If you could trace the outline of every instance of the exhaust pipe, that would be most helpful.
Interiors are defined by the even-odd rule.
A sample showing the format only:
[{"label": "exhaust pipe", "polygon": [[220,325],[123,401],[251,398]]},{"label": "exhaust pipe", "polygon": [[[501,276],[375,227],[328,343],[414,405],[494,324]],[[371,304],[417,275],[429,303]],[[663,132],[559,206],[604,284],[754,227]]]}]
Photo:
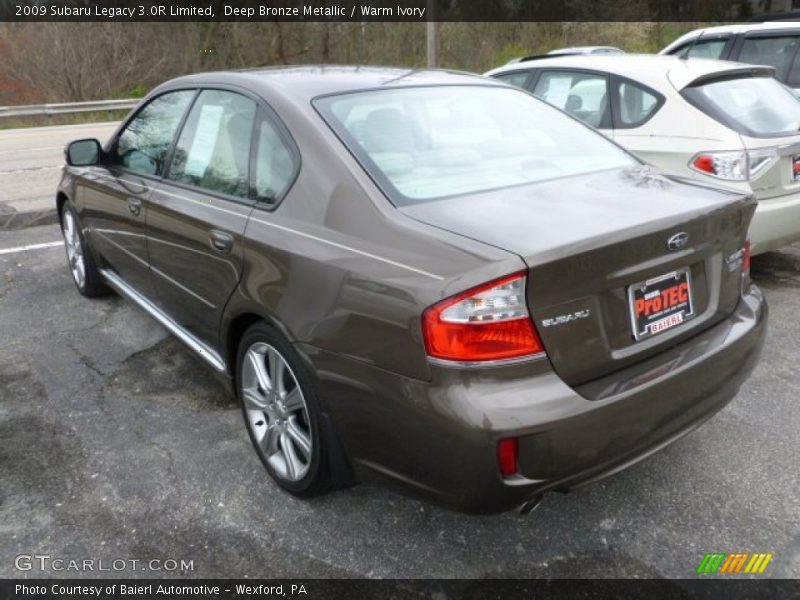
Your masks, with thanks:
[{"label": "exhaust pipe", "polygon": [[544,495],[539,495],[532,498],[521,505],[519,509],[519,515],[528,515],[538,507],[541,503],[543,499]]}]

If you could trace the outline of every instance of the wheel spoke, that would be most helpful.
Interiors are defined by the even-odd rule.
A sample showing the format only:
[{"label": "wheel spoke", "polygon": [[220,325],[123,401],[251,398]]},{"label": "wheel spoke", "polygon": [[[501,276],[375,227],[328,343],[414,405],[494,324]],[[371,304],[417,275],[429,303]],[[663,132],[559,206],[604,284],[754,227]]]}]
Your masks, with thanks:
[{"label": "wheel spoke", "polygon": [[79,261],[76,268],[77,269],[76,273],[77,281],[78,285],[82,287],[84,283],[85,278],[85,274],[83,262]]},{"label": "wheel spoke", "polygon": [[279,443],[280,431],[275,423],[270,423],[267,428],[264,436],[260,442],[262,448],[267,457],[270,457],[276,453],[279,449]]},{"label": "wheel spoke", "polygon": [[304,458],[308,461],[311,455],[311,441],[309,436],[301,428],[296,418],[293,418],[288,421],[287,432],[294,443],[300,451]]},{"label": "wheel spoke", "polygon": [[285,461],[287,469],[287,477],[292,480],[296,480],[303,467],[303,466],[298,457],[291,439],[287,433],[283,433],[280,437],[280,445]]},{"label": "wheel spoke", "polygon": [[295,386],[290,392],[289,391],[283,399],[287,412],[292,412],[304,409],[305,405],[299,387]]},{"label": "wheel spoke", "polygon": [[267,402],[256,390],[251,388],[242,390],[242,395],[245,405],[248,410],[265,410]]},{"label": "wheel spoke", "polygon": [[67,214],[64,220],[64,236],[66,241],[70,245],[74,244],[73,234],[72,231],[73,227],[73,223],[71,215]]},{"label": "wheel spoke", "polygon": [[284,382],[283,384],[285,365],[283,359],[279,356],[277,352],[271,348],[268,348],[267,353],[269,365],[269,373],[272,392],[273,391],[279,395],[284,395]]},{"label": "wheel spoke", "polygon": [[255,373],[258,383],[262,390],[266,392],[270,390],[270,381],[264,364],[263,355],[251,349],[247,354],[247,359],[250,363]]}]

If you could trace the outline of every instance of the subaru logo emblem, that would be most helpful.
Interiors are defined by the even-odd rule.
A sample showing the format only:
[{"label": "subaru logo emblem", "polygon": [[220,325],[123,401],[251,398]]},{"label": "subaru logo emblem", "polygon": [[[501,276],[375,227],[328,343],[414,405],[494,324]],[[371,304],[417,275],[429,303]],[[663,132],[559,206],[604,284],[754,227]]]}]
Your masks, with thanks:
[{"label": "subaru logo emblem", "polygon": [[667,246],[669,250],[674,251],[678,250],[684,247],[688,243],[689,237],[688,233],[684,232],[679,232],[670,237],[667,241]]}]

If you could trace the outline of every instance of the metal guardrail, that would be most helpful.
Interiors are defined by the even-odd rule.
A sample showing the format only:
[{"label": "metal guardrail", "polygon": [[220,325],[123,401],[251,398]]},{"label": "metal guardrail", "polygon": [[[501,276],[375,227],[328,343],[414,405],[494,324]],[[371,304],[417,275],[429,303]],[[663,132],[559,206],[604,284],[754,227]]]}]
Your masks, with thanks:
[{"label": "metal guardrail", "polygon": [[117,110],[130,110],[139,103],[140,99],[124,99],[120,100],[92,101],[87,102],[65,103],[0,107],[0,118],[9,117],[42,116],[50,117],[56,115],[90,112],[101,112]]}]

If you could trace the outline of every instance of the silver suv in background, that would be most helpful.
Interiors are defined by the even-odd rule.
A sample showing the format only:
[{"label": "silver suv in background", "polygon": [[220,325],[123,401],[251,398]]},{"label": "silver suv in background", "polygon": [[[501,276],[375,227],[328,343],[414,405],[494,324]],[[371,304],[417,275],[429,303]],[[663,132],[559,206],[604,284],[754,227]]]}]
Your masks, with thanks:
[{"label": "silver suv in background", "polygon": [[695,30],[682,36],[662,50],[659,54],[698,58],[709,58],[735,61],[752,64],[773,66],[776,71],[776,78],[796,91],[800,90],[800,22],[772,21],[772,22],[729,25]]}]

